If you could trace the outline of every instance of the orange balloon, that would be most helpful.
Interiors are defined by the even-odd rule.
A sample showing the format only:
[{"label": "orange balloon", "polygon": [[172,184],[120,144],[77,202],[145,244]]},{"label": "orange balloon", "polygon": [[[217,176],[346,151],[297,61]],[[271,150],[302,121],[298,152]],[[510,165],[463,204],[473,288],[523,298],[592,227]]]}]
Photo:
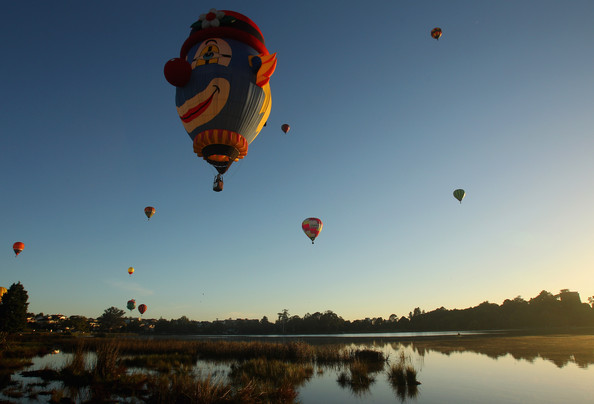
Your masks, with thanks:
[{"label": "orange balloon", "polygon": [[13,249],[17,257],[24,249],[24,243],[20,242],[15,242],[13,245]]},{"label": "orange balloon", "polygon": [[149,220],[155,214],[156,210],[155,208],[151,206],[147,206],[144,210],[145,214]]}]

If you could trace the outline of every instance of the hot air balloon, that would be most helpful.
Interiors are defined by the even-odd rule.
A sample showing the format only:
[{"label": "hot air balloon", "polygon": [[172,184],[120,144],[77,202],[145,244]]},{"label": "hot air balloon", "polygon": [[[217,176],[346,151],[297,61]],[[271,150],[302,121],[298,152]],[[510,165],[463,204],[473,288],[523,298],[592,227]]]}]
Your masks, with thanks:
[{"label": "hot air balloon", "polygon": [[287,124],[283,124],[281,127],[282,131],[286,134],[290,130],[290,126]]},{"label": "hot air balloon", "polygon": [[463,198],[465,197],[465,191],[462,189],[457,189],[453,191],[453,196],[461,203]]},{"label": "hot air balloon", "polygon": [[306,235],[312,240],[312,244],[314,244],[314,241],[321,231],[323,226],[323,224],[321,220],[317,218],[306,218],[302,223],[302,228]]},{"label": "hot air balloon", "polygon": [[129,267],[128,270],[129,275],[132,275],[134,273],[135,269],[133,267]]},{"label": "hot air balloon", "polygon": [[0,302],[2,299],[2,297],[7,291],[8,290],[4,287],[0,287]]},{"label": "hot air balloon", "polygon": [[13,249],[17,257],[24,249],[24,243],[20,242],[15,242],[13,245]]},{"label": "hot air balloon", "polygon": [[141,315],[143,315],[147,309],[147,306],[144,304],[140,304],[138,307],[138,311],[139,311]]},{"label": "hot air balloon", "polygon": [[218,172],[213,187],[217,192],[222,190],[222,176],[234,162],[244,158],[248,152],[248,146],[257,136],[269,117],[271,108],[271,94],[269,80],[276,67],[276,54],[270,54],[266,48],[263,35],[257,25],[248,17],[233,11],[211,9],[208,13],[200,15],[180,50],[180,57],[169,60],[164,66],[164,75],[168,82],[176,87],[175,102],[178,114],[186,131],[192,140],[194,152],[214,167]]},{"label": "hot air balloon", "polygon": [[151,206],[147,206],[146,208],[145,206],[144,212],[148,219],[149,220],[155,214],[156,210],[155,208]]},{"label": "hot air balloon", "polygon": [[441,28],[437,27],[431,30],[431,35],[434,39],[439,40],[439,39],[442,35],[442,31]]},{"label": "hot air balloon", "polygon": [[127,308],[131,311],[135,309],[136,305],[136,303],[134,299],[132,299],[127,302]]}]

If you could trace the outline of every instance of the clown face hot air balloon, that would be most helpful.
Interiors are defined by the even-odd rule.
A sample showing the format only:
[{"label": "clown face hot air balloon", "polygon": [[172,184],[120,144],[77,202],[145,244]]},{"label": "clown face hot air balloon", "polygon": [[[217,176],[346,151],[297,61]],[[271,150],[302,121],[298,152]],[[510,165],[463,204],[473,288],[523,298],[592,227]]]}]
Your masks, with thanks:
[{"label": "clown face hot air balloon", "polygon": [[453,196],[461,203],[463,198],[465,197],[465,191],[462,189],[457,189],[453,191]]},{"label": "clown face hot air balloon", "polygon": [[24,249],[24,243],[20,242],[15,242],[13,245],[13,250],[17,257]]},{"label": "clown face hot air balloon", "polygon": [[147,309],[147,306],[144,304],[142,304],[138,306],[138,310],[142,316],[146,311]]},{"label": "clown face hot air balloon", "polygon": [[135,309],[136,305],[136,303],[134,299],[132,299],[127,302],[127,308],[131,311]]},{"label": "clown face hot air balloon", "polygon": [[317,218],[306,218],[302,223],[302,228],[306,235],[312,240],[312,244],[314,244],[314,241],[321,231],[323,226],[323,224],[321,220]]},{"label": "clown face hot air balloon", "polygon": [[181,47],[180,57],[169,60],[164,67],[164,73],[168,82],[176,87],[175,101],[178,114],[187,133],[193,141],[194,152],[214,167],[218,172],[215,183],[221,182],[218,191],[222,190],[222,176],[234,161],[245,158],[249,145],[256,137],[268,119],[271,108],[271,95],[269,80],[276,67],[276,54],[270,54],[265,45],[263,36],[259,28],[251,19],[237,12],[211,9],[208,13],[201,15],[192,27],[190,34]]},{"label": "clown face hot air balloon", "polygon": [[147,216],[148,220],[155,214],[156,210],[154,207],[148,206],[149,207],[145,207],[144,211],[146,216]]}]

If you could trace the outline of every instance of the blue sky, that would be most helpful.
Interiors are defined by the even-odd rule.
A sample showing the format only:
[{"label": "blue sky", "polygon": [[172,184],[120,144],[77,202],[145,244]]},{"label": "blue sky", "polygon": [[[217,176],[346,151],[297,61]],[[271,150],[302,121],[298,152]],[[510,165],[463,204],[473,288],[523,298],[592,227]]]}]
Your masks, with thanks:
[{"label": "blue sky", "polygon": [[[30,311],[96,317],[112,305],[123,309],[130,298],[149,307],[144,317],[211,319],[275,317],[284,307],[297,316],[329,309],[347,319],[407,314],[413,309],[466,308],[486,300],[500,304],[506,298],[535,296],[543,289],[555,293],[564,288],[579,291],[583,300],[594,294],[594,191],[592,185],[594,138],[594,53],[591,38],[594,4],[590,1],[467,1],[313,2],[237,1],[189,2],[4,2],[0,5],[1,99],[0,115],[0,246],[0,286],[20,281],[29,293]],[[272,111],[267,125],[249,148],[249,154],[225,175],[225,191],[216,194],[211,188],[214,170],[195,154],[175,110],[175,90],[163,77],[164,62],[177,56],[191,24],[211,8],[235,10],[248,16],[262,29],[268,50],[277,53],[278,65],[271,79]],[[325,227],[313,246],[301,230],[301,220],[312,215],[323,220]],[[451,196],[455,188],[464,188],[468,194],[461,205]],[[11,244],[24,241],[25,251],[15,259]],[[444,29],[439,42],[428,35],[435,25]],[[142,209],[155,205],[156,215],[148,223]],[[279,128],[284,122],[292,126],[287,136]],[[126,271],[130,265],[137,269],[131,278]]]}]

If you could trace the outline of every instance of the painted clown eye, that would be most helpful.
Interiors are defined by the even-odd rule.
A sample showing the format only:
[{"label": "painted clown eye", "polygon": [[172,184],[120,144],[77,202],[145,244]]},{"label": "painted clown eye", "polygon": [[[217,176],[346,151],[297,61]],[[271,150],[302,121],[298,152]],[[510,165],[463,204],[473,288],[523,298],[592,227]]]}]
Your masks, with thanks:
[{"label": "painted clown eye", "polygon": [[218,64],[228,66],[231,58],[231,47],[224,41],[219,39],[215,40],[211,39],[200,45],[197,50],[192,62],[192,68],[199,66],[213,64]]}]

